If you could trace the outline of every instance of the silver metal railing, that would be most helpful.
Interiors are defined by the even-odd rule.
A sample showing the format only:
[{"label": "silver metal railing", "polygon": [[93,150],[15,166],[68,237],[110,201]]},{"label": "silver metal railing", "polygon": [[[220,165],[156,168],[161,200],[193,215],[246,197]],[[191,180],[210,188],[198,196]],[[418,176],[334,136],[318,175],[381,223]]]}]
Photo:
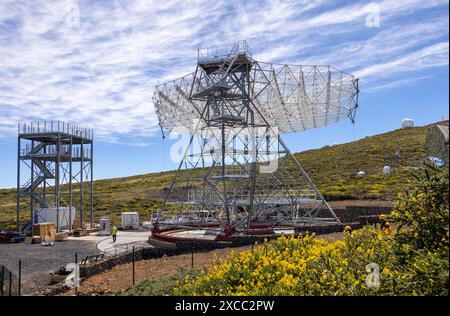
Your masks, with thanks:
[{"label": "silver metal railing", "polygon": [[93,140],[93,130],[91,129],[81,127],[77,125],[61,121],[43,121],[41,122],[22,122],[18,123],[18,131],[19,135],[24,134],[39,134],[52,133],[56,132],[69,134],[88,139]]},{"label": "silver metal railing", "polygon": [[[38,155],[43,156],[41,155],[50,156],[55,156],[57,153],[56,145],[47,145],[35,153],[31,144],[26,144],[25,147],[20,150],[20,154],[22,157],[31,154]],[[88,147],[83,148],[83,152],[81,150],[80,146],[74,145],[72,147],[72,158],[81,158],[83,153],[83,159],[91,159],[91,149]],[[60,149],[60,155],[66,156],[70,156],[70,145],[62,145]]]},{"label": "silver metal railing", "polygon": [[245,54],[251,58],[251,51],[246,41],[242,40],[235,43],[231,45],[225,45],[225,47],[218,47],[206,48],[198,49],[197,53],[198,57],[198,61],[202,61],[203,62],[209,60],[224,58],[231,56],[234,56],[238,54]]}]

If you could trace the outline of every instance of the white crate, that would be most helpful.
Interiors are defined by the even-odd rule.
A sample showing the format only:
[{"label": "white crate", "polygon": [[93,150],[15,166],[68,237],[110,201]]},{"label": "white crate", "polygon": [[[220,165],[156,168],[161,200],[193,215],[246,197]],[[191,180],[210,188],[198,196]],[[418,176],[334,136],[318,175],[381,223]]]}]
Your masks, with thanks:
[{"label": "white crate", "polygon": [[121,212],[122,224],[122,229],[131,229],[135,230],[139,229],[139,214],[136,212],[123,212],[122,214]]},{"label": "white crate", "polygon": [[[54,222],[56,226],[57,218],[57,213],[59,213],[59,228],[69,228],[69,224],[74,225],[73,224],[73,220],[75,219],[75,209],[73,206],[69,212],[69,207],[60,207],[58,212],[56,208],[38,208],[34,209],[34,223]],[[69,223],[69,218],[72,221]]]}]

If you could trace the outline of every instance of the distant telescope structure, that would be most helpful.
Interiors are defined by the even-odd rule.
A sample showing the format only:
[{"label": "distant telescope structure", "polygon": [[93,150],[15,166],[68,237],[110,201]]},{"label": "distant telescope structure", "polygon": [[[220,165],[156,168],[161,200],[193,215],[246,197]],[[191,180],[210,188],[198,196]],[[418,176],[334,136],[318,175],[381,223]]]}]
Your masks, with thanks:
[{"label": "distant telescope structure", "polygon": [[386,174],[387,175],[391,173],[391,167],[389,166],[384,166],[383,169],[383,174]]},{"label": "distant telescope structure", "polygon": [[359,178],[363,177],[367,174],[363,171],[358,171],[360,172],[357,172],[356,176]]},{"label": "distant telescope structure", "polygon": [[414,121],[410,118],[405,118],[402,120],[401,127],[402,129],[409,128],[415,127],[414,126]]},{"label": "distant telescope structure", "polygon": [[427,151],[428,156],[437,158],[441,160],[443,165],[448,166],[449,162],[449,130],[448,126],[442,125],[433,125],[427,129],[426,141]]}]

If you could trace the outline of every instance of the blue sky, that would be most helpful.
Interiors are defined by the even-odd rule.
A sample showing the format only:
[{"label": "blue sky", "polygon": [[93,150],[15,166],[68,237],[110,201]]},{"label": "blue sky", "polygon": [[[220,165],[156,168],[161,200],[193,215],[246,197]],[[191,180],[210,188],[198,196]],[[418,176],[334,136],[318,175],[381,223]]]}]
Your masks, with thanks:
[{"label": "blue sky", "polygon": [[320,129],[286,135],[286,141],[293,151],[322,147],[327,144],[341,143],[399,128],[402,118],[411,117],[420,126],[448,117],[449,2],[437,0],[347,1],[320,0],[288,1],[180,1],[176,0],[154,1],[128,1],[122,0],[100,1],[16,1],[0,0],[0,187],[15,186],[17,122],[33,120],[60,120],[72,122],[95,130],[95,179],[106,178],[151,172],[174,168],[176,163],[169,161],[169,150],[173,140],[162,142],[152,100],[155,85],[181,76],[195,70],[197,48],[214,46],[246,39],[256,60],[285,63],[331,65],[360,77],[360,105],[354,126],[347,120]]}]

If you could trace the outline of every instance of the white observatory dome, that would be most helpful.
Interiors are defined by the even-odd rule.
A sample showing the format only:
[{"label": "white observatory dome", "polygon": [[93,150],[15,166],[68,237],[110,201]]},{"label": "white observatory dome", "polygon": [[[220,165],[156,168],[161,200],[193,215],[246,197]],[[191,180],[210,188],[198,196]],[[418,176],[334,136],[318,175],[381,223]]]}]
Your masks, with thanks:
[{"label": "white observatory dome", "polygon": [[356,176],[358,177],[362,177],[366,175],[367,174],[363,171],[358,171],[360,172],[357,172]]},{"label": "white observatory dome", "polygon": [[383,174],[389,174],[391,173],[391,169],[390,166],[384,166],[383,169]]},{"label": "white observatory dome", "polygon": [[405,118],[402,120],[401,127],[402,129],[406,128],[410,128],[414,127],[414,121],[410,118]]}]

